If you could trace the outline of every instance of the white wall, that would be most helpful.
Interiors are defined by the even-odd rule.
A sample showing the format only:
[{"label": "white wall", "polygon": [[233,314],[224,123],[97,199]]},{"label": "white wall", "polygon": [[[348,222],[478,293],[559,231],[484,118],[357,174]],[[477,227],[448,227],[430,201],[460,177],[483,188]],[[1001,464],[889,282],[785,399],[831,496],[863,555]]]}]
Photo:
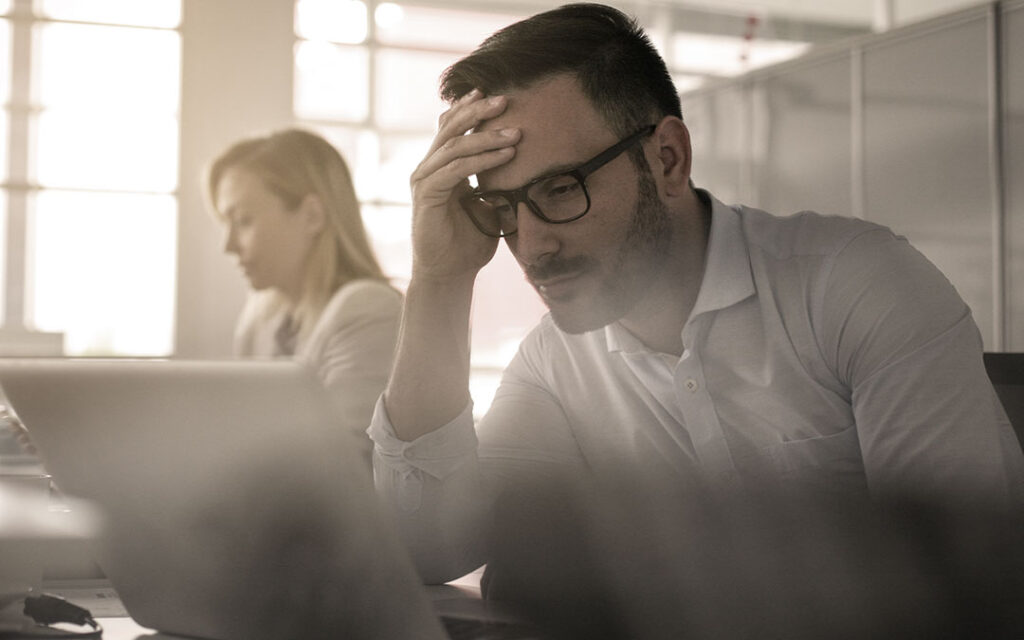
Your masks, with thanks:
[{"label": "white wall", "polygon": [[213,358],[229,356],[234,321],[244,299],[245,283],[233,260],[222,253],[222,229],[206,211],[200,181],[203,166],[222,149],[240,137],[292,124],[292,82],[293,12],[291,0],[184,0],[182,31],[183,45],[179,219],[179,265],[175,356],[193,358]]}]

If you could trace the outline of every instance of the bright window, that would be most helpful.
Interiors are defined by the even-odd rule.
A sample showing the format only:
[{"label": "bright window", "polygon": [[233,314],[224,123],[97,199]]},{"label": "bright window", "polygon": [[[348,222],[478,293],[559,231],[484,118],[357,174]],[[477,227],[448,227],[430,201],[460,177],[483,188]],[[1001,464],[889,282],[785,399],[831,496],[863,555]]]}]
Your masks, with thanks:
[{"label": "bright window", "polygon": [[72,105],[80,109],[95,109],[129,111],[134,110],[176,112],[179,103],[180,37],[176,31],[62,23],[40,24],[36,32],[38,59],[35,66],[37,72],[38,100],[43,105]]},{"label": "bright window", "polygon": [[447,107],[438,96],[438,82],[442,72],[460,58],[459,54],[422,52],[383,47],[377,52],[376,65],[376,122],[381,128],[432,131],[436,125],[439,114]]},{"label": "bright window", "polygon": [[36,0],[40,15],[54,19],[81,22],[91,22],[146,27],[176,28],[181,20],[181,0]]},{"label": "bright window", "polygon": [[469,53],[487,36],[525,16],[412,5],[384,2],[379,4],[374,13],[378,40],[384,44],[420,48],[443,49]]},{"label": "bright window", "polygon": [[313,41],[355,44],[363,43],[367,36],[367,8],[364,2],[357,0],[297,0],[295,10],[295,33],[301,37]]},{"label": "bright window", "polygon": [[32,324],[40,330],[64,333],[65,353],[77,355],[166,355],[172,352],[174,298],[176,257],[176,204],[174,196],[44,190],[35,198],[30,212],[29,279],[33,283],[30,309]]},{"label": "bright window", "polygon": [[[176,273],[179,112],[181,72],[181,0],[37,0],[31,14],[13,31],[6,21],[0,23],[0,90],[8,103],[0,136],[5,182],[4,250],[12,249],[26,260],[1,275],[5,291],[20,293],[5,300],[4,327],[62,333],[65,355],[159,356],[172,354]],[[11,78],[10,68],[28,69],[28,79]],[[18,134],[7,139],[8,128]]]},{"label": "bright window", "polygon": [[365,47],[338,45],[328,42],[304,41],[297,43],[295,52],[294,107],[297,117],[310,120],[336,120],[361,123],[369,114],[369,90],[368,51]]}]

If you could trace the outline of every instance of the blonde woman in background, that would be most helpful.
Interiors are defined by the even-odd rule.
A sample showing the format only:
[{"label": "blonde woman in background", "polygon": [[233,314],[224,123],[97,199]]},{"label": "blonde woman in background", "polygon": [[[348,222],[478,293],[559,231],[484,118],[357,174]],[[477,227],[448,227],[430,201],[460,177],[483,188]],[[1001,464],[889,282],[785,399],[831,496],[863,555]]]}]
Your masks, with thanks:
[{"label": "blonde woman in background", "polygon": [[206,186],[210,207],[226,227],[225,253],[235,255],[253,290],[239,318],[235,336],[235,354],[244,357],[293,357],[313,369],[339,405],[346,427],[361,431],[368,426],[376,400],[387,380],[397,336],[402,303],[401,294],[388,283],[369,245],[348,167],[339,152],[324,139],[307,131],[291,129],[237,142],[215,159],[207,170]]}]

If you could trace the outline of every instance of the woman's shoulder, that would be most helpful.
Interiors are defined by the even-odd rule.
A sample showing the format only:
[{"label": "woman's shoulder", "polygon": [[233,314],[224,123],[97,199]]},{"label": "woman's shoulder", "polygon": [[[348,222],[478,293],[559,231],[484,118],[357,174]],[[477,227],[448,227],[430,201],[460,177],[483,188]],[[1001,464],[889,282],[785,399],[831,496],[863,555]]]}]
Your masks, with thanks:
[{"label": "woman's shoulder", "polygon": [[367,279],[360,279],[348,282],[336,291],[326,305],[317,324],[331,326],[346,323],[358,318],[398,318],[401,313],[403,297],[399,291],[385,282]]},{"label": "woman's shoulder", "polygon": [[400,309],[403,299],[402,293],[386,282],[372,279],[357,279],[346,283],[335,292],[328,303],[327,308],[354,307],[365,307],[385,309]]},{"label": "woman's shoulder", "polygon": [[361,335],[360,340],[372,340],[376,334],[391,336],[387,339],[393,341],[397,335],[401,314],[403,297],[401,293],[384,282],[368,280],[357,280],[345,284],[334,294],[321,314],[302,350],[306,352],[321,352],[326,346],[340,339],[351,339]]}]

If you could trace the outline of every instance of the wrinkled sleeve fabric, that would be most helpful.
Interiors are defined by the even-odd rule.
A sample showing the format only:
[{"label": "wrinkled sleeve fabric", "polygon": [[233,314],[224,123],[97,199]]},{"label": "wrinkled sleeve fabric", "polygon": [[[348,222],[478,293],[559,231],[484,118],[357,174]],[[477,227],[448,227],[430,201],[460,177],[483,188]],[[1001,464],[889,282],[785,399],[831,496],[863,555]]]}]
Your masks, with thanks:
[{"label": "wrinkled sleeve fabric", "polygon": [[535,482],[556,474],[570,473],[585,466],[562,409],[531,361],[530,353],[540,349],[535,336],[528,338],[504,374],[489,411],[475,426],[470,404],[453,421],[409,443],[396,438],[383,401],[379,401],[368,433],[374,442],[374,474],[378,493],[390,506],[425,583],[442,583],[463,575],[487,562],[487,537],[495,496],[519,482]]},{"label": "wrinkled sleeve fabric", "polygon": [[310,337],[297,354],[296,359],[313,369],[328,391],[339,412],[345,428],[361,433],[369,423],[377,397],[382,393],[389,374],[397,339],[401,314],[401,295],[389,286],[376,281],[362,280],[347,284],[334,295],[323,312]]},{"label": "wrinkled sleeve fabric", "polygon": [[990,383],[983,364],[981,337],[968,307],[942,273],[904,239],[885,229],[875,229],[856,236],[838,253],[820,283],[819,312],[823,355],[831,364],[838,378],[849,388],[865,470],[872,494],[909,491],[944,501],[963,503],[990,500],[996,505],[1017,508],[1024,505],[1024,457],[1007,418]]}]

